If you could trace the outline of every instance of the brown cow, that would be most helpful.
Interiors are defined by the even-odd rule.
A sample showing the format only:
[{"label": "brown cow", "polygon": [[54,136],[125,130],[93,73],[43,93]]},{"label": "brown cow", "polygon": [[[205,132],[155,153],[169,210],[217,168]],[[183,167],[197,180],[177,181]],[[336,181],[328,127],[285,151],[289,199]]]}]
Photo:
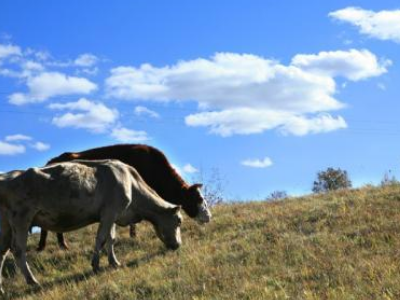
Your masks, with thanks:
[{"label": "brown cow", "polygon": [[[201,223],[206,223],[210,221],[211,215],[206,202],[199,191],[201,184],[188,185],[179,175],[171,165],[164,154],[159,150],[151,146],[139,144],[122,144],[92,149],[80,152],[67,152],[50,160],[47,165],[55,163],[69,161],[76,159],[94,160],[103,159],[117,159],[135,168],[147,184],[155,191],[166,201],[181,206],[188,216],[197,220]],[[42,230],[38,248],[39,252],[45,248],[47,235],[47,231]],[[60,247],[67,248],[62,234],[57,234]],[[131,236],[134,235],[135,229],[132,224],[131,229]]]}]

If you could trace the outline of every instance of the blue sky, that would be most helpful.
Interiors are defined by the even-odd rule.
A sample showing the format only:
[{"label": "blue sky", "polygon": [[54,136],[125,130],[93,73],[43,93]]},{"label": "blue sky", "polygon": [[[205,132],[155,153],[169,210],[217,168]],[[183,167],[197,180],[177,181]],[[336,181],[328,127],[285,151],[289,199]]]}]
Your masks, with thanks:
[{"label": "blue sky", "polygon": [[231,200],[262,199],[275,190],[285,190],[290,194],[308,193],[318,171],[331,167],[339,167],[347,170],[354,184],[379,183],[385,171],[392,170],[393,174],[399,176],[400,150],[399,91],[400,73],[400,6],[397,1],[196,1],[68,1],[63,4],[53,1],[10,1],[0,3],[0,171],[43,165],[52,157],[66,151],[77,151],[117,143],[147,143],[162,149],[186,179],[199,176],[199,169],[207,175],[213,167],[218,169],[225,183],[225,196]]}]

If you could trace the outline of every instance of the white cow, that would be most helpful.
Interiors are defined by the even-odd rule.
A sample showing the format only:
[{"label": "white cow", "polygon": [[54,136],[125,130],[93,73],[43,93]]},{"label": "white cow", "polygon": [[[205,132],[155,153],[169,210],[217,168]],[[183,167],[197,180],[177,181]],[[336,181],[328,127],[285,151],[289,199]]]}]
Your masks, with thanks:
[{"label": "white cow", "polygon": [[16,171],[4,174],[0,178],[0,216],[1,220],[0,235],[0,290],[2,291],[1,273],[5,256],[10,248],[28,284],[38,284],[26,261],[26,246],[28,230],[31,225],[38,226],[46,230],[58,232],[64,232],[78,229],[93,223],[99,222],[92,262],[92,267],[96,273],[99,269],[99,252],[106,243],[110,265],[116,267],[120,265],[114,254],[115,224],[124,226],[146,220],[153,224],[157,234],[167,247],[174,250],[181,245],[180,228],[181,220],[180,207],[166,202],[145,183],[135,169],[117,160],[109,160],[87,161],[81,160],[76,161],[61,163],[41,168],[31,168],[24,172]]}]

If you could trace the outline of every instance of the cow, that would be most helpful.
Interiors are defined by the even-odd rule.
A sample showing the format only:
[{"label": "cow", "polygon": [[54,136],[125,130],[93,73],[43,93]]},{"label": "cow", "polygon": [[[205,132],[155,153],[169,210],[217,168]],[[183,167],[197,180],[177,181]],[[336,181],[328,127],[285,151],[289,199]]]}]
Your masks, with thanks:
[{"label": "cow", "polygon": [[[159,150],[151,146],[140,144],[121,144],[96,148],[80,152],[67,152],[50,160],[46,165],[78,159],[92,160],[105,159],[117,159],[135,168],[147,184],[155,191],[166,201],[181,206],[188,216],[195,219],[200,223],[206,223],[210,221],[211,215],[207,203],[200,193],[201,184],[188,185],[181,177],[171,165],[164,154]],[[39,244],[37,250],[40,251],[44,249],[46,244],[47,231],[42,229]],[[66,243],[62,234],[58,232],[57,236],[60,247],[65,249],[69,248]],[[135,236],[135,225],[132,225],[130,230],[131,236]]]},{"label": "cow", "polygon": [[152,223],[157,235],[169,249],[176,250],[181,244],[180,226],[182,221],[180,206],[174,205],[165,201],[147,185],[135,169],[117,160],[98,160],[90,161],[81,160],[77,161],[60,163],[41,168],[31,168],[14,177],[15,173],[3,176],[0,181],[0,291],[3,292],[1,274],[5,257],[10,249],[28,284],[39,285],[26,262],[26,246],[29,227],[32,225],[56,232],[65,232],[75,230],[94,223],[99,223],[92,260],[92,267],[94,272],[99,271],[99,257],[101,249],[106,245],[109,264],[113,267],[121,266],[114,254],[115,230],[115,224],[124,226],[146,220]]}]

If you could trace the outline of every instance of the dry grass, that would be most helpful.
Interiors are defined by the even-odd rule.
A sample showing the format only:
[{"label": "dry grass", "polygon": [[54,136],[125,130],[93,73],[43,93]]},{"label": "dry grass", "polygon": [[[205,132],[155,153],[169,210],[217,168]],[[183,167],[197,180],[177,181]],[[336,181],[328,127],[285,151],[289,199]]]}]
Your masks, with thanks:
[{"label": "dry grass", "polygon": [[103,272],[97,275],[92,274],[90,266],[91,251],[94,243],[95,226],[68,235],[71,251],[65,252],[57,249],[54,236],[49,237],[50,244],[45,252],[38,254],[32,249],[37,242],[37,236],[30,238],[29,245],[31,249],[28,259],[34,272],[42,284],[42,290],[35,290],[26,286],[20,274],[15,274],[15,269],[11,255],[7,261],[4,285],[7,298],[42,299],[230,299],[400,299],[400,187],[368,188],[273,202],[220,205],[215,208],[213,222],[204,228],[186,219],[183,226],[183,245],[178,252],[165,252],[161,243],[154,235],[150,226],[140,225],[138,242],[129,239],[127,229],[119,229],[120,237],[116,247],[117,255],[125,267],[115,271],[106,267],[106,257],[102,258]]}]

